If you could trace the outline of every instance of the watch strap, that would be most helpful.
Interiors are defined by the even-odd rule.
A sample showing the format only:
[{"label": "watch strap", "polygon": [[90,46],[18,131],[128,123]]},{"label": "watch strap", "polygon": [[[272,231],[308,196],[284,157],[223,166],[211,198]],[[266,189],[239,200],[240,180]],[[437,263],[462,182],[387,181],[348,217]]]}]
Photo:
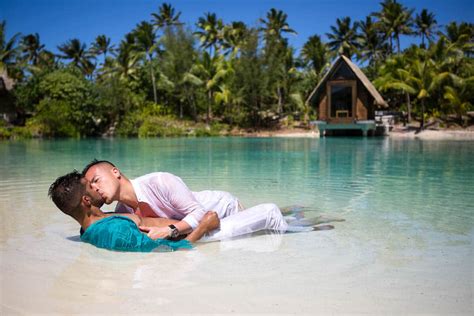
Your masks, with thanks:
[{"label": "watch strap", "polygon": [[169,231],[169,237],[174,238],[178,237],[179,236],[179,232],[176,226],[172,224],[170,225],[168,225]]}]

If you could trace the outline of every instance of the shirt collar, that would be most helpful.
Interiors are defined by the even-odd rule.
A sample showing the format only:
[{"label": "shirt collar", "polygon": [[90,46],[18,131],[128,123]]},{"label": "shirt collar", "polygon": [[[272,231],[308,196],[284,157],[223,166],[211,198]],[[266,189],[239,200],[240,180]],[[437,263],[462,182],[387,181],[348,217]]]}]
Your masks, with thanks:
[{"label": "shirt collar", "polygon": [[137,180],[135,179],[130,180],[131,183],[135,193],[138,201],[140,202],[144,200],[143,195],[143,193],[139,184]]}]

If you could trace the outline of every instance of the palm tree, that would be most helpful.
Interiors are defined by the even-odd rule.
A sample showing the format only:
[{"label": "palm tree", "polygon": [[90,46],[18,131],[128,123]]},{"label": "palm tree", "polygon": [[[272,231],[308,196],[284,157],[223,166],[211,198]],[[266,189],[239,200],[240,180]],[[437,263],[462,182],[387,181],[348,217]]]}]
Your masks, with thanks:
[{"label": "palm tree", "polygon": [[[193,118],[196,123],[197,121],[197,113],[195,95],[195,90],[203,85],[203,81],[193,73],[191,68],[190,71],[186,71],[183,75],[182,79],[180,83],[184,90],[184,95],[190,105],[191,109],[191,113]],[[182,116],[182,108],[180,105],[180,119]]]},{"label": "palm tree", "polygon": [[358,58],[362,61],[368,61],[370,66],[377,66],[378,61],[382,60],[384,53],[387,48],[384,41],[375,24],[370,16],[368,16],[365,21],[360,21],[359,23],[360,35],[359,39],[360,45],[360,49],[358,54]]},{"label": "palm tree", "polygon": [[271,37],[278,39],[282,38],[283,33],[297,34],[296,31],[290,28],[287,22],[287,14],[280,10],[276,10],[275,8],[271,8],[267,14],[266,19],[261,18],[260,21],[263,25],[260,29],[260,31],[263,31],[267,40]]},{"label": "palm tree", "polygon": [[417,59],[412,60],[408,68],[409,69],[398,69],[397,71],[403,80],[396,80],[388,85],[395,89],[405,91],[413,95],[421,102],[421,121],[420,130],[424,129],[425,121],[425,101],[434,94],[443,82],[450,76],[450,72],[440,72],[436,69],[436,65],[432,59],[427,58],[423,61]]},{"label": "palm tree", "polygon": [[316,35],[311,36],[308,40],[304,45],[301,51],[301,56],[304,62],[310,65],[314,71],[318,74],[322,73],[329,62],[327,45],[322,41],[320,36]]},{"label": "palm tree", "polygon": [[443,35],[452,43],[465,43],[474,41],[474,24],[470,23],[464,22],[457,24],[457,22],[452,22],[445,26],[446,31],[444,34],[442,33],[439,35]]},{"label": "palm tree", "polygon": [[29,62],[34,66],[38,64],[41,52],[44,50],[45,45],[41,44],[40,41],[39,35],[40,34],[36,33],[34,34],[30,34],[23,37],[21,43],[21,48],[25,58]]},{"label": "palm tree", "polygon": [[212,47],[215,53],[220,47],[222,42],[223,34],[222,34],[224,26],[222,19],[217,19],[216,14],[214,13],[206,13],[204,17],[200,17],[196,25],[200,29],[194,33],[199,39],[201,43],[201,47],[205,48],[209,48],[209,54],[212,55]]},{"label": "palm tree", "polygon": [[181,14],[181,12],[175,13],[175,10],[172,5],[167,3],[163,3],[159,8],[159,13],[152,13],[153,20],[152,23],[156,28],[161,29],[165,27],[178,25],[182,25],[182,24],[179,20],[179,18]]},{"label": "palm tree", "polygon": [[439,35],[444,38],[446,38],[452,45],[453,43],[453,47],[459,50],[467,57],[471,59],[474,54],[474,24],[465,22],[458,24],[456,22],[452,22],[446,26],[446,30],[445,34],[441,33]]},{"label": "palm tree", "polygon": [[381,30],[385,33],[386,37],[390,40],[390,52],[393,52],[393,39],[395,39],[397,44],[397,50],[399,55],[400,51],[400,35],[411,35],[413,23],[412,18],[413,9],[408,9],[401,4],[394,0],[386,0],[380,4],[382,5],[382,11],[372,14],[379,19],[378,23]]},{"label": "palm tree", "polygon": [[148,59],[149,69],[152,81],[154,100],[155,103],[158,103],[157,95],[156,82],[155,71],[153,65],[153,61],[154,55],[158,47],[158,42],[156,34],[154,31],[153,27],[150,23],[143,21],[136,28],[133,32],[135,39],[135,48],[139,51],[145,53]]},{"label": "palm tree", "polygon": [[431,43],[434,38],[434,32],[436,28],[437,22],[434,13],[430,13],[427,9],[423,9],[420,14],[417,14],[415,21],[415,27],[417,30],[417,35],[421,35],[422,41],[421,47],[425,49],[425,38]]},{"label": "palm tree", "polygon": [[92,64],[90,60],[92,57],[90,53],[86,48],[86,44],[80,42],[80,40],[75,38],[64,43],[57,48],[65,55],[59,55],[60,58],[65,59],[71,59],[71,62],[74,66],[79,68],[86,74],[90,73],[91,66]]},{"label": "palm tree", "polygon": [[20,36],[20,32],[15,34],[8,40],[6,40],[6,21],[1,21],[0,24],[0,73],[7,72],[7,75],[12,76],[16,64],[15,60],[18,52],[18,48],[16,45],[17,41]]},{"label": "palm tree", "polygon": [[104,67],[106,68],[110,68],[109,72],[117,75],[121,80],[128,81],[131,79],[136,81],[141,57],[140,53],[136,51],[135,46],[135,38],[132,33],[128,33],[119,45],[118,54],[115,60],[106,59]]},{"label": "palm tree", "polygon": [[297,70],[298,63],[293,56],[294,56],[294,50],[292,47],[288,47],[286,50],[283,61],[279,67],[279,71],[281,72],[279,84],[279,88],[277,89],[278,97],[278,113],[281,113],[283,109],[283,106],[286,102],[287,98],[291,93],[294,89],[295,84],[301,80],[301,73]]},{"label": "palm tree", "polygon": [[263,35],[265,40],[264,57],[264,61],[267,75],[269,80],[267,84],[268,88],[272,93],[268,96],[276,100],[278,114],[282,114],[286,93],[285,85],[287,86],[289,74],[285,70],[286,67],[289,48],[287,39],[283,38],[283,34],[297,34],[295,30],[291,29],[287,21],[288,15],[282,11],[272,8],[267,12],[266,19],[261,18],[259,22],[263,25],[258,30],[263,32]]},{"label": "palm tree", "polygon": [[467,111],[471,110],[473,106],[474,94],[474,76],[467,78],[461,78],[457,76],[452,76],[452,85],[446,85],[444,88],[444,93],[443,98],[447,101],[445,105],[448,111],[454,111],[456,114],[460,122],[462,121],[462,117]]},{"label": "palm tree", "polygon": [[114,45],[111,45],[111,39],[109,38],[105,35],[101,35],[97,36],[94,43],[92,44],[91,51],[94,55],[98,55],[103,54],[104,62],[104,64],[107,57],[107,53],[111,53],[112,55],[115,53],[115,49]]},{"label": "palm tree", "polygon": [[358,23],[356,22],[352,24],[350,17],[344,17],[344,18],[336,20],[336,26],[330,26],[332,33],[326,33],[326,35],[330,41],[328,43],[330,50],[338,54],[344,55],[350,59],[352,55],[356,53],[360,46],[359,41],[359,36],[357,32],[358,27]]},{"label": "palm tree", "polygon": [[215,100],[215,94],[218,90],[223,81],[231,71],[230,69],[229,62],[224,59],[224,56],[220,55],[216,55],[212,56],[204,50],[201,60],[198,63],[194,65],[192,73],[196,75],[202,82],[206,91],[208,100],[208,105],[206,119],[206,124],[210,125],[209,124],[212,116],[212,105]]},{"label": "palm tree", "polygon": [[54,53],[51,52],[43,49],[39,54],[38,59],[38,67],[45,69],[51,69],[56,67],[57,65],[57,61],[55,57]]},{"label": "palm tree", "polygon": [[378,76],[374,81],[374,85],[382,92],[388,92],[391,90],[401,91],[405,95],[407,108],[407,122],[410,123],[412,110],[410,94],[407,89],[404,89],[404,86],[400,87],[397,83],[403,83],[407,82],[408,78],[409,72],[399,70],[408,70],[411,62],[408,58],[408,56],[399,55],[395,55],[385,61],[385,62],[378,70]]},{"label": "palm tree", "polygon": [[[160,55],[159,61],[161,73],[167,77],[173,83],[174,87],[173,91],[170,91],[169,98],[176,100],[177,110],[181,119],[184,113],[184,106],[187,101],[193,116],[195,117],[195,110],[194,93],[196,86],[193,81],[185,74],[190,74],[190,70],[195,63],[197,57],[197,53],[195,47],[195,38],[191,31],[185,29],[180,26],[178,27],[169,27],[164,30],[163,35],[160,42],[163,48],[163,54]],[[183,78],[187,76],[186,80]]]},{"label": "palm tree", "polygon": [[234,58],[243,46],[245,42],[248,30],[246,24],[240,21],[235,21],[230,24],[224,26],[223,33],[223,41],[222,45],[225,50],[225,54],[231,53]]}]

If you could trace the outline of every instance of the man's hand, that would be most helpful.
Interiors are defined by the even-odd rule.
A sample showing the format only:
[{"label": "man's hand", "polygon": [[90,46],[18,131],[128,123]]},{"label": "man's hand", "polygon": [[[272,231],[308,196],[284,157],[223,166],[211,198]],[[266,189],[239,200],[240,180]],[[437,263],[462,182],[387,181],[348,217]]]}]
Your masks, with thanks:
[{"label": "man's hand", "polygon": [[220,224],[220,221],[216,212],[210,211],[208,211],[203,217],[201,221],[200,220],[200,225],[208,232],[215,229],[219,228]]},{"label": "man's hand", "polygon": [[169,231],[170,231],[169,227],[165,226],[166,227],[153,227],[143,226],[139,226],[139,229],[143,232],[147,233],[147,236],[154,240],[159,239],[157,238],[166,239],[169,237]]},{"label": "man's hand", "polygon": [[185,239],[191,242],[195,242],[198,240],[208,232],[212,230],[216,229],[220,226],[220,222],[216,212],[208,211],[203,217],[196,229],[191,232]]}]

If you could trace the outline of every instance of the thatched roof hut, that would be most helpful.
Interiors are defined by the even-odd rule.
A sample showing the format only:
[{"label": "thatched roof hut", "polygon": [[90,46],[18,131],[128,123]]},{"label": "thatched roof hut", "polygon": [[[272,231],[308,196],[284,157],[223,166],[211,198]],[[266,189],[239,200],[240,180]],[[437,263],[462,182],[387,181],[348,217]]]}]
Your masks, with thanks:
[{"label": "thatched roof hut", "polygon": [[374,120],[376,110],[382,108],[389,106],[367,77],[358,66],[353,63],[349,58],[341,55],[334,63],[312,92],[307,101],[310,106],[317,107],[319,124],[326,124],[321,128],[328,129],[361,129],[366,132],[375,127]]},{"label": "thatched roof hut", "polygon": [[343,55],[341,55],[333,64],[329,70],[315,88],[309,96],[308,101],[310,102],[322,92],[322,89],[324,89],[329,78],[334,80],[334,73],[338,70],[342,63],[346,64],[360,81],[374,99],[376,104],[382,107],[388,107],[387,103],[376,89],[372,83],[361,70],[358,66],[353,63],[350,59]]}]

